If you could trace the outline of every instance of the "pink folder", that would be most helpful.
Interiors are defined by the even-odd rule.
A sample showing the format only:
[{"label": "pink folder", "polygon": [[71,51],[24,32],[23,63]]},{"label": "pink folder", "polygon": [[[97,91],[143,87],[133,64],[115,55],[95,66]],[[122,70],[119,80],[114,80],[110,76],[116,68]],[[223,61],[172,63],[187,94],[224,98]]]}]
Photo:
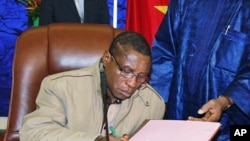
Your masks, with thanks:
[{"label": "pink folder", "polygon": [[216,122],[205,122],[197,121],[177,120],[147,120],[142,126],[130,139],[129,141],[208,141],[212,140],[212,139],[219,129],[221,125],[220,123]]}]

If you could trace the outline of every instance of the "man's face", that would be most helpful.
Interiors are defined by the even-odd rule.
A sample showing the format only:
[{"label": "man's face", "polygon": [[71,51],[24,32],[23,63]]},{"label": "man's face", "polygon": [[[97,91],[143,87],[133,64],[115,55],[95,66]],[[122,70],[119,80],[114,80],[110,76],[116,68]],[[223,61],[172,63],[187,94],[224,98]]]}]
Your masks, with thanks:
[{"label": "man's face", "polygon": [[151,63],[150,57],[144,55],[137,52],[132,49],[127,49],[129,50],[121,50],[119,54],[113,55],[108,52],[106,52],[103,58],[104,62],[106,76],[108,88],[108,93],[111,97],[113,96],[116,98],[122,99],[126,99],[130,97],[137,89],[143,83],[148,80],[148,76],[150,71]]}]

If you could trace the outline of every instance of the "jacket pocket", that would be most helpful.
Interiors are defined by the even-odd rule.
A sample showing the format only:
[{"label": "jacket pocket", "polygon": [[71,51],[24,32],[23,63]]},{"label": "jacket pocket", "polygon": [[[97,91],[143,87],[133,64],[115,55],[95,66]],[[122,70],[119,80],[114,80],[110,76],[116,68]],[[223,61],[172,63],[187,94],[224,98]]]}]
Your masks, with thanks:
[{"label": "jacket pocket", "polygon": [[246,48],[247,43],[250,41],[250,35],[247,35],[247,34],[235,31],[229,31],[226,34],[224,33],[223,32],[216,42],[215,47],[216,45],[216,49],[213,57],[215,62],[214,66],[218,69],[222,69],[231,73],[235,74],[238,70],[242,61],[242,57],[244,57],[244,55]]}]

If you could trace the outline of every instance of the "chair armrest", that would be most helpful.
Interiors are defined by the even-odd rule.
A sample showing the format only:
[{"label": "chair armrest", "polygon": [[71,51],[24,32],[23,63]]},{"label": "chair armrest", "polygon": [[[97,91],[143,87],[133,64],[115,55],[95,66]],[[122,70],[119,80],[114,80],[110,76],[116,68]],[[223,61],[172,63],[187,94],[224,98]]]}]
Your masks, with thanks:
[{"label": "chair armrest", "polygon": [[0,141],[4,141],[4,133],[1,132],[0,137]]}]

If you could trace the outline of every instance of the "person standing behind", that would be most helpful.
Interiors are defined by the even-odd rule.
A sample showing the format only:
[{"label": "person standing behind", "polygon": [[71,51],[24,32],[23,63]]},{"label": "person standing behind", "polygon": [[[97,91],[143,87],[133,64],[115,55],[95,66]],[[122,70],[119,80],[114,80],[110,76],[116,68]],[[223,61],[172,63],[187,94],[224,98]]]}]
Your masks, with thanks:
[{"label": "person standing behind", "polygon": [[250,124],[250,30],[250,0],[171,0],[168,11],[159,28],[154,40],[152,47],[152,53],[153,61],[151,79],[150,83],[163,97],[167,105],[165,119],[191,120],[208,121],[214,122],[219,121],[222,125],[218,134],[214,139],[219,141],[230,140],[230,125],[239,125]]},{"label": "person standing behind", "polygon": [[[149,45],[143,36],[137,33],[130,31],[125,31],[116,36],[111,44],[109,49],[104,52],[103,57],[98,60],[94,65],[87,68],[64,72],[46,77],[42,82],[36,101],[37,109],[24,117],[23,124],[20,131],[20,141],[33,141],[37,140],[42,141],[105,141],[107,136],[110,141],[127,141],[137,130],[146,119],[162,119],[164,115],[165,109],[164,99],[148,84],[149,76],[151,68],[151,53]],[[110,126],[113,126],[117,133],[113,132],[112,134],[107,133]],[[122,135],[127,134],[127,136]]]},{"label": "person standing behind", "polygon": [[39,25],[47,25],[52,23],[67,22],[88,23],[92,23],[109,24],[109,12],[106,0],[41,0],[40,13],[39,21]]}]

